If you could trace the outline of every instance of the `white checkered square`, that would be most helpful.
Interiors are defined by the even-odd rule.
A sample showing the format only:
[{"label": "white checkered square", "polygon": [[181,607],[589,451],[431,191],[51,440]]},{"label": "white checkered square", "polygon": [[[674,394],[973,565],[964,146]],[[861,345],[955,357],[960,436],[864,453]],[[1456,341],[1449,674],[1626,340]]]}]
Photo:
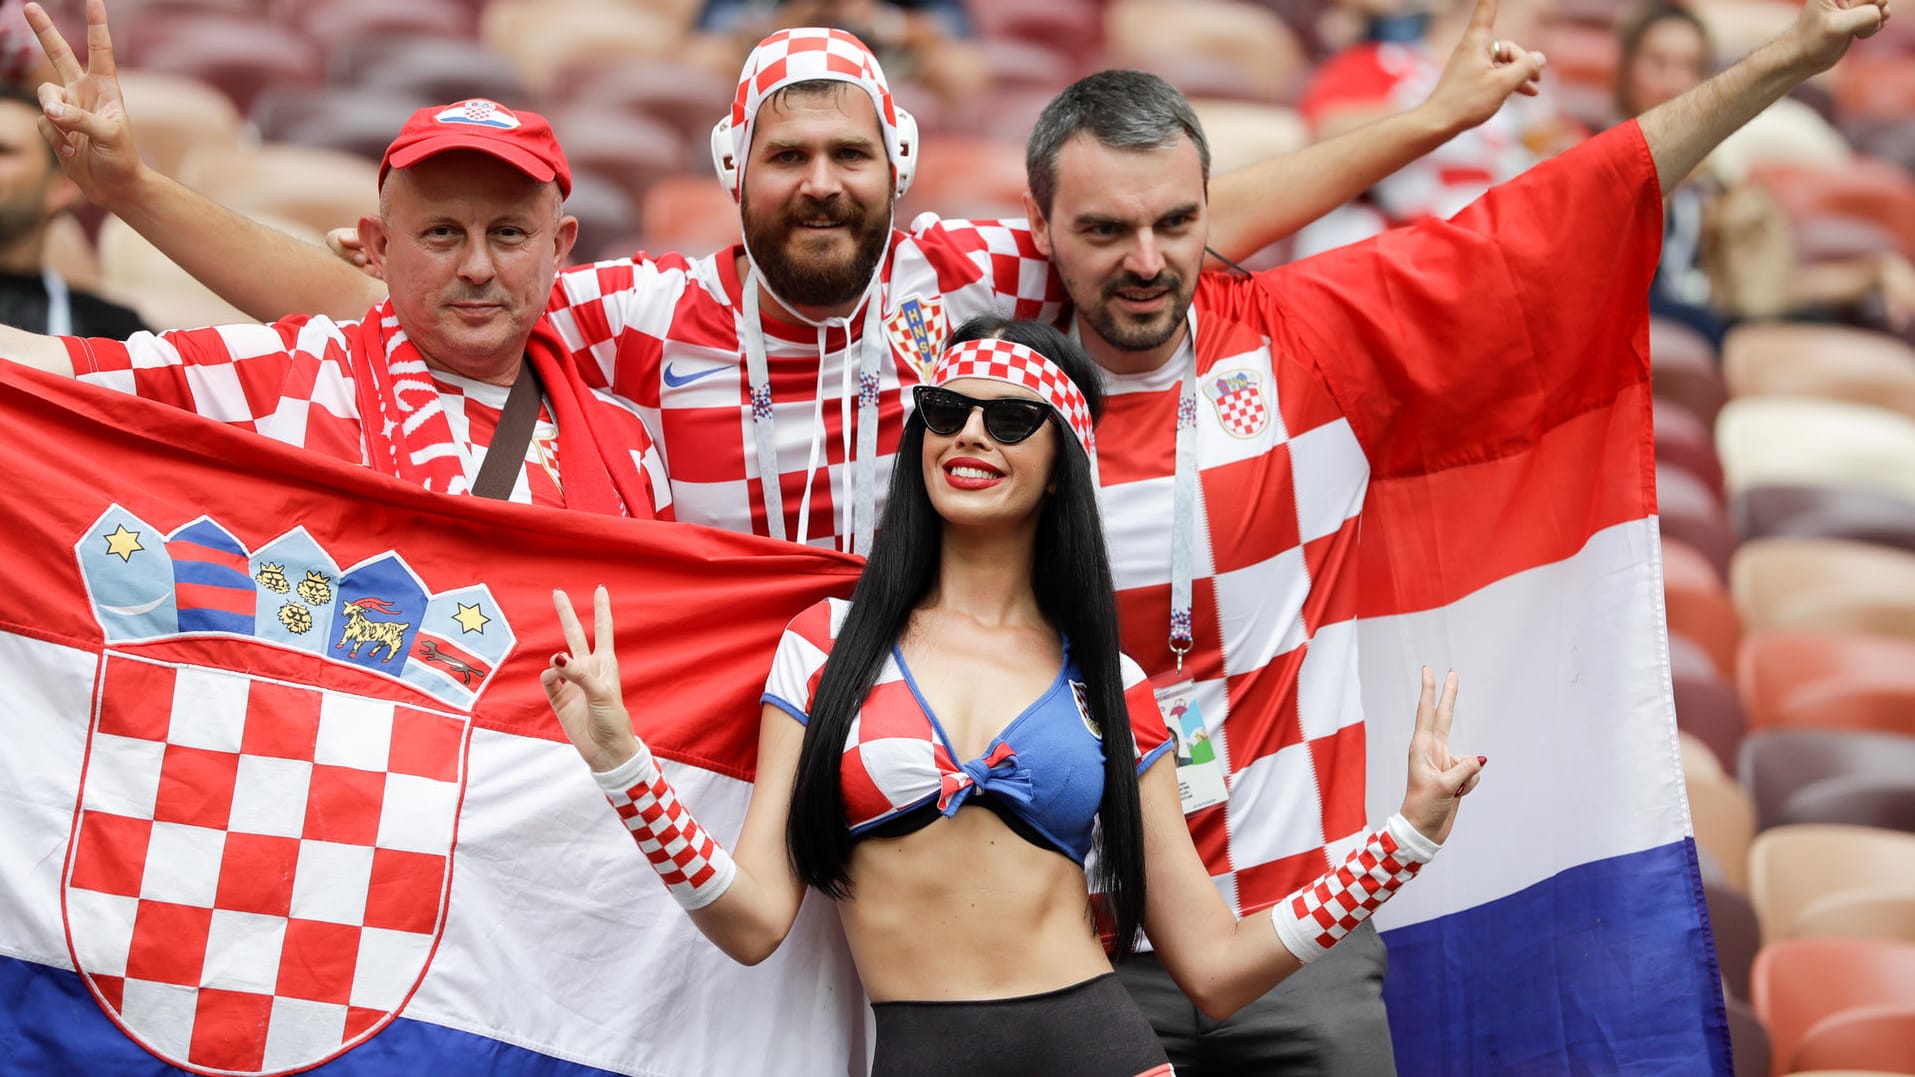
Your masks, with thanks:
[{"label": "white checkered square", "polygon": [[272,1003],[270,1023],[267,1029],[264,1056],[264,1069],[271,1070],[305,1064],[329,1054],[344,1042],[348,1010],[346,1006],[276,996]]},{"label": "white checkered square", "polygon": [[376,843],[382,848],[441,855],[451,848],[460,791],[459,784],[412,775],[389,773],[386,778]]},{"label": "white checkered square", "polygon": [[242,755],[238,758],[229,829],[234,832],[297,838],[303,834],[313,763],[299,760]]},{"label": "white checkered square", "polygon": [[924,789],[937,789],[943,775],[937,766],[934,743],[928,739],[896,737],[857,741],[855,727],[847,742],[857,744],[853,750],[863,759],[858,765],[865,773],[886,776],[877,787],[894,809],[904,807],[915,802]]},{"label": "white checkered square", "polygon": [[[1167,474],[1161,477],[1102,486],[1099,491],[1099,507],[1104,523],[1115,588],[1120,591],[1146,587],[1161,587],[1170,584],[1171,538],[1169,523],[1174,503],[1174,475]],[[1196,579],[1215,575],[1212,546],[1202,484],[1196,484],[1198,536],[1193,549],[1193,574]]]},{"label": "white checkered square", "polygon": [[121,1012],[125,1027],[138,1029],[141,1044],[167,1057],[183,1059],[187,1056],[197,1012],[198,990],[193,987],[128,978],[123,985]]},{"label": "white checkered square", "polygon": [[154,816],[165,748],[165,743],[96,732],[91,741],[83,797],[84,809],[140,819],[150,819]]},{"label": "white checkered square", "polygon": [[168,729],[168,740],[172,744],[234,754],[239,751],[245,722],[250,679],[197,666],[181,666],[176,671],[175,689]]},{"label": "white checkered square", "polygon": [[125,975],[139,899],[69,887],[66,892],[65,905],[67,924],[79,967],[95,975],[121,976]]},{"label": "white checkered square", "polygon": [[[182,372],[190,389],[196,413],[221,422],[251,424],[261,417],[247,396],[239,371],[232,363],[193,364],[183,367]],[[278,398],[274,397],[268,408],[276,406]]]},{"label": "white checkered square", "polygon": [[1240,867],[1266,863],[1321,847],[1324,841],[1317,775],[1308,744],[1293,744],[1249,763],[1234,774],[1227,808],[1231,861]]},{"label": "white checkered square", "polygon": [[1347,420],[1339,419],[1294,436],[1289,443],[1300,537],[1305,543],[1335,533],[1349,519],[1360,513],[1368,485],[1369,463]]},{"label": "white checkered square", "polygon": [[295,918],[356,926],[363,923],[374,854],[373,847],[304,840],[300,845],[289,914]]},{"label": "white checkered square", "polygon": [[141,899],[208,908],[214,905],[226,835],[226,831],[171,823],[154,822],[151,830],[140,893]]},{"label": "white checkered square", "polygon": [[214,909],[209,928],[200,986],[259,994],[274,994],[288,922],[284,917]]},{"label": "white checkered square", "polygon": [[1287,654],[1306,641],[1302,611],[1310,583],[1302,548],[1293,548],[1246,568],[1215,575],[1215,592],[1226,674],[1241,674],[1261,669],[1279,654]]},{"label": "white checkered square", "polygon": [[1305,741],[1328,736],[1345,727],[1363,723],[1364,715],[1358,662],[1356,621],[1345,621],[1318,627],[1305,654],[1298,675],[1297,697],[1301,734]]},{"label": "white checkered square", "polygon": [[318,764],[347,767],[369,771],[384,771],[388,766],[394,705],[389,702],[363,697],[328,692],[323,695],[313,761]]},{"label": "white checkered square", "polygon": [[434,943],[434,935],[419,933],[367,928],[359,932],[359,947],[350,994],[350,1005],[369,1009],[396,1010],[417,981],[419,969],[423,968]]}]

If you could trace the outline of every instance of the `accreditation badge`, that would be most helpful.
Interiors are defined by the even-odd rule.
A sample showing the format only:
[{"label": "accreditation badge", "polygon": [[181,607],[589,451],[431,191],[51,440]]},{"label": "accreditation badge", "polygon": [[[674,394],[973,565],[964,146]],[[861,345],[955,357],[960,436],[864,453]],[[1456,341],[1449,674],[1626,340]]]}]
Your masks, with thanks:
[{"label": "accreditation badge", "polygon": [[1196,698],[1196,684],[1184,679],[1168,685],[1154,687],[1153,692],[1173,741],[1181,806],[1185,815],[1224,802],[1228,796],[1221,762],[1217,757]]}]

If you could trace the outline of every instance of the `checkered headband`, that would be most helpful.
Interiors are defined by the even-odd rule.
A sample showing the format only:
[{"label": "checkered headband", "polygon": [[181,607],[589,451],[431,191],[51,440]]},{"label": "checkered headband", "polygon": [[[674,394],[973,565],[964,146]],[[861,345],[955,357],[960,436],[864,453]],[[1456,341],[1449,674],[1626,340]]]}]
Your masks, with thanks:
[{"label": "checkered headband", "polygon": [[1093,421],[1087,401],[1078,386],[1051,360],[1023,345],[999,338],[980,338],[955,344],[940,354],[929,383],[937,387],[962,378],[983,378],[1020,386],[1034,391],[1062,417],[1083,448],[1094,470],[1096,457]]},{"label": "checkered headband", "polygon": [[899,113],[879,63],[868,47],[853,34],[834,28],[802,27],[778,31],[763,39],[749,55],[743,67],[730,115],[731,158],[737,163],[740,190],[755,117],[763,103],[776,92],[795,83],[816,80],[842,81],[858,86],[870,96],[875,107],[895,181],[899,178],[901,154]]}]

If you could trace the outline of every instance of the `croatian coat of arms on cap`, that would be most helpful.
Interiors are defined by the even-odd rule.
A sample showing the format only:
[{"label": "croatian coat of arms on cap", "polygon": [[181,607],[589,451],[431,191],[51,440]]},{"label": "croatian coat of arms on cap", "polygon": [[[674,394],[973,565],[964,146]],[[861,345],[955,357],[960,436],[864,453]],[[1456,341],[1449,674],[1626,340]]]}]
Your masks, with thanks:
[{"label": "croatian coat of arms on cap", "polygon": [[1202,379],[1202,392],[1214,406],[1220,423],[1227,432],[1238,438],[1250,438],[1258,435],[1269,425],[1270,413],[1263,389],[1263,377],[1255,370],[1238,369],[1224,372],[1213,372]]},{"label": "croatian coat of arms on cap", "polygon": [[947,334],[947,328],[942,299],[913,296],[901,303],[885,321],[885,327],[891,344],[896,353],[916,364],[920,380],[928,382],[940,348]]},{"label": "croatian coat of arms on cap", "polygon": [[301,527],[252,549],[205,515],[166,531],[114,504],[78,539],[74,549],[104,641],[85,762],[62,881],[62,904],[72,959],[100,1006],[129,1037],[167,1063],[205,1074],[281,1074],[317,1066],[380,1034],[412,997],[444,927],[473,706],[514,644],[513,632],[484,584],[436,593],[392,550],[343,568]]},{"label": "croatian coat of arms on cap", "polygon": [[510,110],[490,100],[475,97],[445,109],[435,115],[435,121],[442,123],[455,123],[490,127],[510,130],[518,127],[522,124]]}]

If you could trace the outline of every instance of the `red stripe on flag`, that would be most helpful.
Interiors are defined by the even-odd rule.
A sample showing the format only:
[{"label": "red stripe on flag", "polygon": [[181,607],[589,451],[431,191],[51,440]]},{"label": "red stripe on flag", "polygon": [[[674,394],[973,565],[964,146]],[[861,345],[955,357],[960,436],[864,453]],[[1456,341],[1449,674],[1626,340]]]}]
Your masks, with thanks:
[{"label": "red stripe on flag", "polygon": [[167,550],[174,560],[207,564],[233,570],[244,576],[249,576],[249,564],[246,555],[217,549],[186,540],[168,541]]},{"label": "red stripe on flag", "polygon": [[181,582],[176,584],[177,606],[182,610],[215,610],[251,617],[255,612],[255,591],[248,589]]}]

